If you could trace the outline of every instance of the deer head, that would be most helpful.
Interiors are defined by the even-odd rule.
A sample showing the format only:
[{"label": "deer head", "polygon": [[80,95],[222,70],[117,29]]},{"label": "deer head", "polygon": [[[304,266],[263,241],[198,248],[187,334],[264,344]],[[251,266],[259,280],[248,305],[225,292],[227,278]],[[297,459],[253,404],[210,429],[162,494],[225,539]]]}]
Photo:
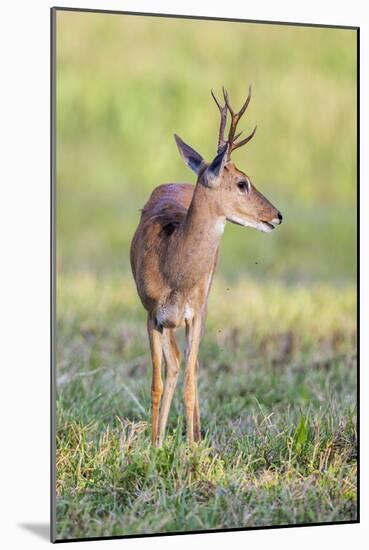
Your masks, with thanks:
[{"label": "deer head", "polygon": [[[251,85],[247,98],[239,112],[234,112],[230,105],[227,91],[223,88],[224,106],[219,103],[213,92],[211,92],[220,112],[220,123],[217,154],[210,164],[206,163],[201,155],[184,142],[175,134],[177,146],[184,161],[198,176],[197,185],[203,185],[208,191],[207,198],[215,204],[218,215],[233,223],[254,228],[261,231],[269,232],[282,222],[282,214],[255,188],[247,174],[237,168],[231,159],[231,153],[236,149],[244,145],[250,141],[256,132],[256,126],[250,135],[241,140],[237,141],[242,132],[236,134],[237,125],[247,108],[251,98]],[[227,141],[224,137],[228,111],[231,117],[230,126]]]}]

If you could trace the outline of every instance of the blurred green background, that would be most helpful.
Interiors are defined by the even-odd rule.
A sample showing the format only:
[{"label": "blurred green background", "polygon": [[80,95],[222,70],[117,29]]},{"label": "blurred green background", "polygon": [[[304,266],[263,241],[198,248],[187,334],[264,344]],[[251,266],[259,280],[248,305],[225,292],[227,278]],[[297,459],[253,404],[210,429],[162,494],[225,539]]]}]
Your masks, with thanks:
[{"label": "blurred green background", "polygon": [[[57,533],[62,538],[351,520],[356,518],[356,31],[350,30],[57,11],[57,184],[57,337],[56,341],[57,415]],[[167,182],[195,182],[194,176],[180,159],[173,137],[174,131],[209,160],[216,152],[219,113],[210,95],[211,87],[219,96],[222,84],[228,89],[233,107],[240,108],[251,81],[254,95],[240,127],[247,133],[258,123],[255,139],[232,155],[235,162],[284,215],[284,224],[268,235],[228,224],[221,245],[220,259],[209,301],[207,329],[201,345],[199,386],[204,440],[191,454],[184,443],[181,378],[169,418],[166,445],[156,453],[150,446],[150,396],[151,370],[144,311],[135,288],[129,265],[129,246],[143,206],[155,186]]]},{"label": "blurred green background", "polygon": [[173,137],[175,131],[207,159],[215,155],[219,114],[210,95],[210,87],[220,94],[222,84],[228,88],[233,106],[238,109],[246,94],[249,83],[253,84],[253,98],[240,128],[250,132],[256,122],[259,130],[251,143],[233,154],[234,162],[251,177],[254,183],[283,213],[286,223],[270,236],[228,225],[221,247],[220,271],[228,277],[276,277],[286,282],[314,282],[351,283],[356,276],[356,33],[350,30],[295,27],[273,25],[68,12],[59,12],[57,39],[57,262],[63,272],[86,270],[98,274],[129,271],[129,244],[139,218],[139,210],[157,184],[177,181],[194,182],[194,176],[181,161]]}]

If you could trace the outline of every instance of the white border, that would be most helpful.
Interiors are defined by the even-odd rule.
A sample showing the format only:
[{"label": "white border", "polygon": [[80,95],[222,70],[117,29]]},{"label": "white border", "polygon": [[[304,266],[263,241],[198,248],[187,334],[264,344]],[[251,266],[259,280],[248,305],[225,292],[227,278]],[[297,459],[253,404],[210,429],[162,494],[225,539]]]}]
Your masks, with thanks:
[{"label": "white border", "polygon": [[[46,0],[34,2],[19,0],[2,4],[0,22],[1,118],[2,152],[0,165],[1,283],[1,404],[2,408],[1,423],[1,539],[4,547],[37,548],[48,541],[20,525],[29,524],[45,526],[49,520],[49,113],[49,7],[55,4]],[[55,3],[60,6],[241,18],[361,26],[361,199],[362,285],[361,289],[362,333],[368,325],[369,302],[367,286],[363,282],[369,280],[368,263],[363,247],[368,241],[368,223],[364,216],[364,205],[369,203],[368,180],[368,113],[369,21],[365,2],[352,0],[345,4],[324,0],[299,3],[292,0],[241,2],[234,0],[218,3],[208,1],[140,0],[133,1],[103,0],[60,1]],[[368,516],[368,492],[369,482],[366,465],[368,461],[368,400],[365,389],[369,387],[368,372],[366,368],[369,338],[362,339],[361,375],[362,521],[360,525],[316,527],[202,535],[91,542],[97,548],[123,546],[127,548],[171,548],[174,543],[179,550],[190,544],[194,549],[210,545],[256,546],[260,548],[295,548],[304,549],[333,547],[337,550],[350,547],[363,548],[365,538],[369,541]]]}]

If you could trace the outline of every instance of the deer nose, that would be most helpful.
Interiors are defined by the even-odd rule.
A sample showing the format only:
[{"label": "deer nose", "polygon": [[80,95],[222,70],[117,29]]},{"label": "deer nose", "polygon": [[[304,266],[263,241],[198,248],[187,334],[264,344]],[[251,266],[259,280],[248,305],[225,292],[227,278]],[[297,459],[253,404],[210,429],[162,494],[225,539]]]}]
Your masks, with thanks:
[{"label": "deer nose", "polygon": [[282,214],[278,211],[277,217],[278,217],[280,223],[282,223],[283,219],[283,218]]}]

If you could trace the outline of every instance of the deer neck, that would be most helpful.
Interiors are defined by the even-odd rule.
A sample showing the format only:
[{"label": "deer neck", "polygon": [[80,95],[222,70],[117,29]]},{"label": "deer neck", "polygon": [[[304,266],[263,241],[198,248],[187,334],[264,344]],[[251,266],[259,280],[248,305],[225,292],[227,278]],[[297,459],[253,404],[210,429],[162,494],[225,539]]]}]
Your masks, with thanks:
[{"label": "deer neck", "polygon": [[178,232],[173,246],[176,250],[175,254],[176,262],[176,280],[180,287],[193,288],[203,277],[207,273],[213,269],[219,244],[225,227],[226,217],[219,212],[219,208],[214,198],[214,191],[211,190],[198,183],[195,188],[194,194],[185,219]]}]

